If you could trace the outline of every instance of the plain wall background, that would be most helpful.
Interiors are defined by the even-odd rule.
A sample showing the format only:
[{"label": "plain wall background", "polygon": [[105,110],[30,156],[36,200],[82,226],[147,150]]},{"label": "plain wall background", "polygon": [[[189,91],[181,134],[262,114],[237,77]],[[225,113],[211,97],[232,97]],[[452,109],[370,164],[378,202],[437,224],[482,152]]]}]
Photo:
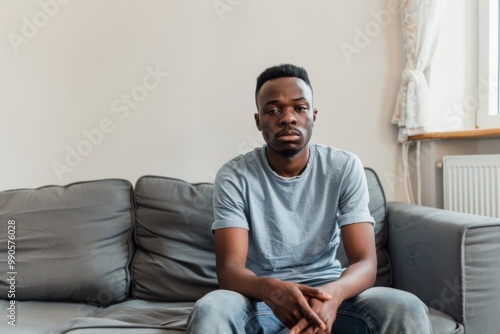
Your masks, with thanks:
[{"label": "plain wall background", "polygon": [[[398,0],[305,1],[297,0],[212,0],[182,1],[178,0],[32,1],[3,0],[0,4],[0,91],[0,190],[58,184],[102,178],[124,178],[133,183],[142,175],[149,174],[173,177],[192,182],[212,182],[217,170],[225,161],[264,143],[253,121],[255,78],[268,66],[288,62],[303,66],[308,70],[313,85],[318,116],[312,141],[356,152],[366,166],[373,167],[381,179],[388,200],[405,200],[400,147],[396,142],[398,128],[390,124],[403,66]],[[434,129],[455,123],[446,122],[443,115],[448,107],[463,100],[474,86],[477,70],[473,31],[477,1],[457,0],[456,6],[447,5],[442,36],[430,74]],[[486,153],[496,149],[498,140],[454,143],[426,143],[422,166],[426,181],[423,185],[424,204],[438,206],[442,200],[440,172],[434,165],[445,154]],[[154,70],[165,74],[157,81],[146,79],[151,90],[144,90],[144,79]],[[127,105],[122,99],[134,94],[139,101]],[[466,128],[474,124],[465,117],[460,126]],[[94,130],[100,126],[108,132],[99,137]],[[68,151],[82,152],[79,160]],[[84,135],[93,132],[94,144]],[[59,177],[54,170],[54,163],[60,168]]]},{"label": "plain wall background", "polygon": [[[312,141],[352,151],[358,154],[365,165],[373,168],[380,174],[389,199],[395,199],[402,182],[397,178],[397,159],[396,128],[390,124],[402,66],[399,13],[392,15],[388,6],[398,1],[342,1],[258,0],[140,1],[122,0],[58,2],[54,0],[30,1],[4,0],[0,4],[1,60],[0,65],[0,153],[2,157],[0,189],[31,187],[110,177],[127,179],[134,183],[138,177],[148,174],[176,177],[192,182],[211,182],[218,168],[229,159],[264,143],[253,121],[255,78],[268,66],[288,62],[303,66],[308,70],[315,93],[315,105],[319,111]],[[140,89],[148,68],[168,73],[156,87],[143,96]],[[122,94],[132,94],[134,90],[139,102],[125,114]],[[102,122],[108,133],[101,139],[93,130]],[[55,162],[68,168],[58,177],[53,166]],[[94,133],[94,144],[90,145],[83,131]],[[68,152],[80,148],[80,161]],[[43,7],[54,16],[44,20]],[[22,37],[34,35],[21,42],[12,33]],[[36,35],[26,22],[36,25]],[[349,52],[341,51],[342,42]]]}]

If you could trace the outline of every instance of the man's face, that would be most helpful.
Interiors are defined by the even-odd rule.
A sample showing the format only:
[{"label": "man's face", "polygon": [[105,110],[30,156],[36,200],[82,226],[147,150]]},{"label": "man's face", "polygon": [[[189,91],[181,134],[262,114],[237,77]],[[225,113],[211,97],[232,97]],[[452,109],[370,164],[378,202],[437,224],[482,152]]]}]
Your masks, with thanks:
[{"label": "man's face", "polygon": [[313,108],[313,98],[311,89],[303,80],[293,77],[285,77],[267,81],[261,88],[257,96],[257,105],[258,113],[254,114],[257,127],[262,133],[265,140],[271,150],[280,155],[286,157],[293,157],[305,147],[311,138],[314,122],[316,118],[317,110]]}]

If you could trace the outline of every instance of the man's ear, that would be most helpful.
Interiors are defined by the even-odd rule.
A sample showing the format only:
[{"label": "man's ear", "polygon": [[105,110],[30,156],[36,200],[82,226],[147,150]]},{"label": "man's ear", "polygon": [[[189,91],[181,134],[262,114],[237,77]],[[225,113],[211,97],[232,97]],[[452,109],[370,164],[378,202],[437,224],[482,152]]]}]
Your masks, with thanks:
[{"label": "man's ear", "polygon": [[315,108],[313,110],[313,122],[317,121],[316,120],[318,110]]},{"label": "man's ear", "polygon": [[254,115],[255,122],[258,130],[261,131],[261,129],[259,115],[260,114],[256,113]]}]

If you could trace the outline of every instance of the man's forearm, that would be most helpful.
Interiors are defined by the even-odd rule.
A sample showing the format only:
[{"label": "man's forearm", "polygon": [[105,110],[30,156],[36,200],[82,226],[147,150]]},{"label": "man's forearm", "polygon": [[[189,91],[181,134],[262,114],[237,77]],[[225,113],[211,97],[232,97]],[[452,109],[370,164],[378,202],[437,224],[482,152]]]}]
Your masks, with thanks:
[{"label": "man's forearm", "polygon": [[367,289],[373,286],[376,276],[376,265],[370,261],[360,261],[349,266],[344,272],[338,280],[327,284],[322,287],[322,290],[330,294],[339,301],[339,304],[345,300],[352,298]]},{"label": "man's forearm", "polygon": [[218,280],[220,288],[237,292],[252,300],[262,301],[268,298],[272,295],[272,281],[277,279],[267,278],[262,278],[257,276],[249,269],[236,266],[227,265],[226,267],[217,270],[218,276]]}]

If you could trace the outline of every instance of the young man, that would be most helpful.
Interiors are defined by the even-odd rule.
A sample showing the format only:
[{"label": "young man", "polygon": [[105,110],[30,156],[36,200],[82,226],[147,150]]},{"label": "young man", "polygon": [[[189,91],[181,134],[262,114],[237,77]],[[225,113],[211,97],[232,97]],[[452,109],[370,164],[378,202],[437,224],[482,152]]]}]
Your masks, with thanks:
[{"label": "young man", "polygon": [[[363,166],[353,153],[309,142],[318,111],[313,107],[313,91],[306,72],[303,68],[288,64],[267,68],[258,78],[255,95],[258,112],[254,115],[256,124],[267,144],[226,163],[217,174],[214,189],[214,210],[215,220],[212,227],[214,233],[218,279],[221,289],[208,294],[197,302],[190,316],[187,332],[203,334],[258,333],[277,333],[281,331],[295,333],[432,333],[426,306],[415,296],[399,290],[379,287],[373,288],[377,267],[373,226],[374,222],[368,210],[369,199]],[[335,258],[341,236],[350,265],[345,270]]]}]

